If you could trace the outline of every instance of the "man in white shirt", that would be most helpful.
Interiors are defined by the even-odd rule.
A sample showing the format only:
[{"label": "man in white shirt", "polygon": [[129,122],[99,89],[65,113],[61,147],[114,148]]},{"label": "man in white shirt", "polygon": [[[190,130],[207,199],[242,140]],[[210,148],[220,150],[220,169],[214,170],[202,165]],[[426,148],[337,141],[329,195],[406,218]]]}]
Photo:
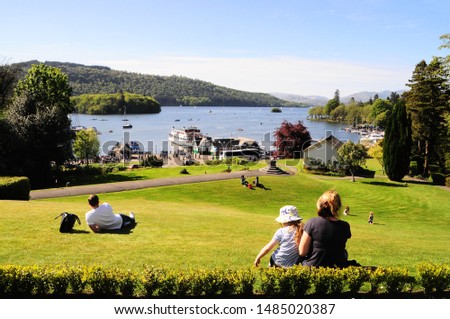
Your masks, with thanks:
[{"label": "man in white shirt", "polygon": [[86,222],[89,226],[93,232],[98,233],[104,230],[117,230],[121,229],[135,226],[136,222],[132,211],[129,216],[122,214],[114,214],[112,207],[108,203],[104,203],[101,205],[99,205],[99,200],[98,196],[93,194],[88,197],[88,202],[92,209],[85,214]]}]

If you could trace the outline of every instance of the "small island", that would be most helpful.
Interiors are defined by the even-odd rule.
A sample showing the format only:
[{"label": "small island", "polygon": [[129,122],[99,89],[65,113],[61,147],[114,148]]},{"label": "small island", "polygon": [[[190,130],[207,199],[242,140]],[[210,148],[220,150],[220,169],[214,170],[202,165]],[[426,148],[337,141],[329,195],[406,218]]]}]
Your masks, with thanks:
[{"label": "small island", "polygon": [[273,107],[271,110],[271,112],[276,113],[281,113],[282,111],[283,110],[279,107]]},{"label": "small island", "polygon": [[84,114],[100,115],[121,114],[127,113],[128,114],[146,114],[161,113],[161,105],[153,97],[137,94],[133,94],[126,92],[120,92],[113,94],[84,94],[72,97],[71,100],[75,108],[77,113]]}]

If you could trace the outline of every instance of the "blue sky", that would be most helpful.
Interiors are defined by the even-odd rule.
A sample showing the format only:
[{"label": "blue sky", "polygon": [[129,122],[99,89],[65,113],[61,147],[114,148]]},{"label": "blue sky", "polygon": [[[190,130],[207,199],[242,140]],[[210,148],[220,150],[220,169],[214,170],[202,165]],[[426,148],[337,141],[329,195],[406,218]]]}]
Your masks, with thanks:
[{"label": "blue sky", "polygon": [[434,56],[444,56],[450,54],[449,50],[439,50],[440,36],[450,32],[450,0],[320,0],[263,0],[259,1],[233,0],[107,0],[39,0],[0,0],[1,15],[0,24],[0,63],[11,63],[31,60],[72,62],[90,65],[104,65],[115,69],[146,74],[169,75],[181,75],[237,89],[255,92],[279,92],[303,95],[321,95],[331,98],[337,88],[343,96],[362,91],[401,90],[409,80],[416,64],[423,60],[429,61]]}]

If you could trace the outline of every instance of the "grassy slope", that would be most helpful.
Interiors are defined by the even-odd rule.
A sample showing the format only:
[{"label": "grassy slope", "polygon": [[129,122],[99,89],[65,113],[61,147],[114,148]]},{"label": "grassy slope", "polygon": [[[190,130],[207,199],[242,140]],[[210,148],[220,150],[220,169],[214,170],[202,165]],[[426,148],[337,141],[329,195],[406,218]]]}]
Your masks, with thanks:
[{"label": "grassy slope", "polygon": [[[342,179],[313,176],[299,172],[295,177],[263,177],[259,180],[271,190],[249,190],[242,187],[238,180],[232,180],[186,185],[181,185],[102,195],[101,200],[111,202],[116,212],[133,210],[136,214],[139,224],[131,235],[90,233],[84,221],[84,212],[88,209],[86,196],[24,202],[0,201],[0,264],[35,264],[99,264],[111,267],[141,268],[144,264],[176,268],[217,267],[237,268],[250,266],[261,247],[267,243],[278,226],[274,220],[280,207],[287,204],[296,205],[305,221],[315,215],[315,201],[324,190],[334,188],[342,195],[344,205],[350,205],[351,215],[343,218],[351,224],[353,236],[348,245],[349,256],[366,265],[406,267],[413,271],[420,261],[450,264],[450,192],[442,188],[414,183],[403,184],[393,183],[382,177],[367,180],[359,179],[353,184],[348,178]],[[82,218],[82,226],[75,226],[79,233],[61,235],[58,231],[59,221],[54,220],[55,216],[66,210],[76,213]],[[375,225],[367,225],[368,211],[375,211]]]}]

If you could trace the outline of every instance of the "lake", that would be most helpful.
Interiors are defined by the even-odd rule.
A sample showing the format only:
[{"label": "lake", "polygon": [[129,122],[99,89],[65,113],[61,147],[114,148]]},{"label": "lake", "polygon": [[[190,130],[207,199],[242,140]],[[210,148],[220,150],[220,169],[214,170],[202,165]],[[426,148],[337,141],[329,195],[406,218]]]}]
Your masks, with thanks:
[{"label": "lake", "polygon": [[145,151],[151,151],[157,153],[163,150],[171,150],[168,140],[168,135],[173,127],[180,128],[192,126],[197,126],[203,134],[216,138],[231,137],[245,137],[254,139],[262,145],[268,145],[274,142],[274,130],[280,127],[282,122],[286,120],[291,123],[302,121],[309,131],[312,138],[318,140],[324,138],[329,130],[336,137],[343,141],[350,140],[357,142],[359,135],[342,130],[346,125],[341,124],[311,121],[307,119],[308,108],[283,108],[281,113],[272,113],[270,107],[169,107],[161,107],[161,113],[155,114],[125,115],[129,122],[134,126],[130,129],[122,129],[124,115],[93,115],[71,114],[72,125],[79,125],[87,127],[95,127],[99,133],[102,154],[106,154],[110,148],[118,142],[138,141]]}]

